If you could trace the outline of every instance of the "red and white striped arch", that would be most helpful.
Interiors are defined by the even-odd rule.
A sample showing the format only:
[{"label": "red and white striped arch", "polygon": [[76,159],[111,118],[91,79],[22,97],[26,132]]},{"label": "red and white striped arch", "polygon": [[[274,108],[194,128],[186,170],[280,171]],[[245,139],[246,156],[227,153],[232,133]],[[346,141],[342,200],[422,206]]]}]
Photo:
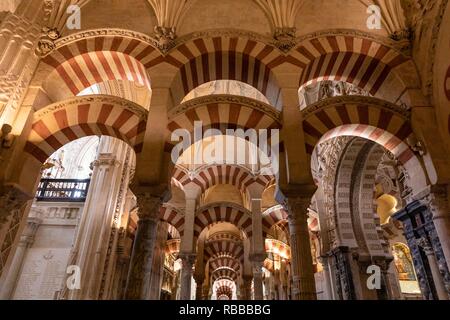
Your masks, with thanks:
[{"label": "red and white striped arch", "polygon": [[199,189],[203,193],[214,185],[225,184],[234,186],[243,193],[253,184],[257,184],[263,187],[267,187],[273,179],[273,176],[262,175],[258,176],[253,175],[251,171],[244,167],[236,165],[209,165],[195,172],[195,175],[190,175],[187,171],[180,167],[176,167],[173,176],[184,188],[194,187]]},{"label": "red and white striped arch", "polygon": [[141,151],[146,124],[147,112],[141,107],[131,102],[116,97],[96,96],[77,98],[51,105],[35,113],[31,131],[24,150],[43,163],[52,154],[67,143],[86,136],[103,135],[116,137],[130,144],[138,154]]},{"label": "red and white striped arch", "polygon": [[400,52],[373,40],[351,35],[324,35],[304,40],[290,55],[299,62],[303,69],[300,80],[300,87],[322,80],[339,80],[354,84],[375,96],[382,91],[384,85],[388,84],[382,95],[389,95],[390,101],[397,101],[406,87],[401,78],[402,68],[415,71],[414,66],[411,59]]},{"label": "red and white striped arch", "polygon": [[277,205],[269,209],[262,213],[263,215],[262,226],[263,224],[263,231],[268,234],[270,234],[270,231],[273,226],[276,225],[280,224],[282,222],[287,221],[288,217],[287,213],[281,205]]},{"label": "red and white striped arch", "polygon": [[[66,60],[60,62],[50,56],[43,60],[53,68],[46,81],[44,86],[54,99],[61,99],[77,95],[85,89],[97,84],[116,80],[133,82],[150,90],[151,90],[150,80],[143,64],[135,58],[127,54],[116,51],[93,51],[73,56],[68,54]],[[59,88],[56,92],[53,88]]]},{"label": "red and white striped arch", "polygon": [[213,271],[222,268],[230,268],[237,271],[238,272],[240,271],[241,265],[239,261],[234,258],[226,256],[223,256],[209,261],[210,263],[210,269]]},{"label": "red and white striped arch", "polygon": [[366,98],[367,102],[361,103],[356,103],[350,97],[348,104],[339,99],[330,100],[330,103],[309,114],[308,109],[304,109],[305,116],[303,124],[303,129],[305,133],[306,147],[308,154],[312,154],[316,145],[321,141],[327,140],[339,136],[355,136],[365,138],[381,145],[391,152],[404,164],[416,157],[405,142],[407,138],[413,134],[409,119],[405,116],[395,111],[395,106],[389,109],[381,106],[378,99],[370,98]]},{"label": "red and white striped arch", "polygon": [[[50,54],[43,58],[43,62],[49,65],[58,65],[77,56],[91,52],[99,52],[103,51],[118,52],[128,55],[139,61],[147,68],[154,65],[154,61],[160,60],[161,53],[152,45],[147,36],[134,31],[126,35],[127,31],[111,29],[91,30],[86,32],[82,32],[59,39],[56,43],[56,50],[52,51]],[[117,34],[118,30],[121,34]]]},{"label": "red and white striped arch", "polygon": [[290,260],[291,256],[291,250],[290,246],[281,241],[274,239],[266,239],[265,242],[265,249],[267,253],[271,253],[280,257],[284,259]]},{"label": "red and white striped arch", "polygon": [[244,251],[242,242],[238,241],[228,240],[230,239],[223,239],[225,240],[208,241],[205,243],[204,256],[204,263],[206,264],[209,259],[215,259],[226,256],[231,257],[242,262],[243,260]]},{"label": "red and white striped arch", "polygon": [[174,81],[172,88],[176,103],[180,103],[188,93],[200,85],[215,80],[237,80],[253,86],[266,96],[272,106],[281,108],[280,89],[272,72],[273,68],[281,64],[284,60],[284,55],[274,47],[254,40],[236,37],[222,36],[220,37],[204,37],[185,42],[174,49],[169,55],[172,61],[176,61],[179,71]]},{"label": "red and white striped arch", "polygon": [[227,297],[228,300],[232,300],[233,292],[233,288],[230,286],[226,285],[224,286],[217,286],[217,288],[215,290],[217,299],[219,299],[223,297]]},{"label": "red and white striped arch", "polygon": [[216,269],[212,274],[212,282],[223,279],[229,279],[233,281],[237,281],[239,276],[238,272],[234,270],[226,268]]},{"label": "red and white striped arch", "polygon": [[184,224],[185,220],[184,217],[181,212],[180,212],[176,209],[170,206],[162,206],[160,210],[160,220],[166,222],[174,227],[179,233],[181,237],[183,236],[184,232]]},{"label": "red and white striped arch", "polygon": [[[245,130],[250,129],[260,130],[261,129],[268,129],[270,134],[270,129],[280,129],[281,125],[278,112],[269,113],[261,109],[256,108],[248,104],[228,103],[222,103],[211,101],[207,103],[202,103],[200,97],[198,105],[196,101],[189,101],[183,105],[194,106],[189,108],[183,113],[175,115],[169,119],[168,132],[169,141],[166,142],[165,152],[170,152],[176,143],[170,140],[171,134],[178,129],[183,129],[187,130],[193,134],[195,122],[201,121],[203,126],[203,132],[209,129],[218,129],[225,135],[227,129],[236,129],[240,128]],[[193,136],[191,141],[194,141]]]},{"label": "red and white striped arch", "polygon": [[227,222],[234,225],[245,233],[249,239],[252,237],[252,231],[251,212],[244,208],[230,203],[218,203],[216,204],[212,204],[205,207],[199,208],[196,215],[194,225],[194,238],[198,238],[200,234],[207,226],[221,222]]}]

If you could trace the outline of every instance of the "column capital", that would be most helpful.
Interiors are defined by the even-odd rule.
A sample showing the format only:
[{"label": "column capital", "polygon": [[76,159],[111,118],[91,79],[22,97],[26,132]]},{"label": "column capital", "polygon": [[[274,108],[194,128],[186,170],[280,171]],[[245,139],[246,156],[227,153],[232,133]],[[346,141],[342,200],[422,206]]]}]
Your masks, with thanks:
[{"label": "column capital", "polygon": [[254,253],[250,254],[249,259],[253,264],[260,264],[262,265],[267,257],[267,254],[264,252],[260,252],[262,253]]},{"label": "column capital", "polygon": [[159,219],[160,208],[166,199],[167,197],[168,190],[161,188],[154,188],[134,187],[134,192],[136,199],[138,210],[138,215],[140,219],[147,220],[155,220],[155,221]]},{"label": "column capital", "polygon": [[182,260],[183,264],[189,265],[187,264],[189,264],[193,266],[195,263],[197,256],[195,253],[185,253],[181,252],[179,254],[179,258]]}]

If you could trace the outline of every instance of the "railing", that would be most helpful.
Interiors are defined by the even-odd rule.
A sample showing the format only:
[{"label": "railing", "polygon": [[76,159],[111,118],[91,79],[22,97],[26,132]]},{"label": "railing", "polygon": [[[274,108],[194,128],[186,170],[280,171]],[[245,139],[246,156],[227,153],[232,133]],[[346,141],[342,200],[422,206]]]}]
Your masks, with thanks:
[{"label": "railing", "polygon": [[36,201],[57,202],[85,202],[87,195],[90,183],[90,179],[79,180],[73,179],[41,179],[36,196]]}]

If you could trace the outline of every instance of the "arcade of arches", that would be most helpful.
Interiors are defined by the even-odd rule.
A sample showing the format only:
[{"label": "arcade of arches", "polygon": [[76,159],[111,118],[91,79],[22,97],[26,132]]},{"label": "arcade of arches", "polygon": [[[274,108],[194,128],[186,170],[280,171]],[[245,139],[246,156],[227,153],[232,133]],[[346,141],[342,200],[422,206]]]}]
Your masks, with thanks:
[{"label": "arcade of arches", "polygon": [[[7,0],[0,3],[0,299],[4,299],[269,300],[399,300],[403,299],[446,300],[450,299],[450,186],[450,2],[446,0],[31,0]],[[370,4],[381,8],[381,28],[369,28]],[[79,15],[66,13],[70,4],[80,7]]]}]

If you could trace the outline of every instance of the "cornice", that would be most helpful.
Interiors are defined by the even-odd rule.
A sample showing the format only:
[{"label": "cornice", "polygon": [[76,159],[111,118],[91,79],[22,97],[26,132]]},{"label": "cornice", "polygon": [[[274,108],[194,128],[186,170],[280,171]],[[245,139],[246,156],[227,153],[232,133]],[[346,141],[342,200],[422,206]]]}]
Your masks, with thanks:
[{"label": "cornice", "polygon": [[385,37],[358,30],[348,29],[332,29],[319,31],[300,36],[292,40],[293,44],[291,50],[281,50],[276,39],[272,37],[249,31],[232,28],[211,29],[202,31],[197,31],[178,37],[172,41],[169,47],[162,48],[159,40],[156,34],[150,35],[145,34],[135,31],[125,29],[113,28],[99,28],[78,32],[61,38],[55,41],[55,50],[83,39],[87,39],[102,36],[119,36],[138,40],[158,50],[162,56],[166,56],[183,44],[198,39],[203,38],[226,37],[231,38],[235,37],[248,39],[263,43],[274,48],[281,55],[287,56],[304,42],[316,38],[328,36],[350,36],[367,39],[380,43],[401,53],[410,58],[410,51],[405,49],[404,44]]},{"label": "cornice", "polygon": [[326,99],[320,101],[310,105],[301,111],[304,119],[306,119],[316,113],[322,110],[339,105],[348,104],[362,104],[374,106],[387,110],[391,111],[395,113],[408,120],[410,120],[411,116],[411,111],[401,106],[393,104],[384,100],[372,97],[362,96],[340,96]]},{"label": "cornice", "polygon": [[152,36],[147,35],[139,32],[125,29],[113,28],[101,28],[99,29],[92,29],[79,32],[68,35],[61,38],[55,41],[55,50],[65,46],[69,45],[82,39],[86,39],[93,38],[101,36],[120,36],[132,39],[136,39],[149,45],[153,47],[158,50],[158,41]]},{"label": "cornice", "polygon": [[329,36],[350,36],[354,37],[367,39],[384,45],[390,48],[399,52],[408,57],[411,57],[411,54],[409,50],[405,50],[403,43],[395,41],[387,37],[382,36],[365,32],[360,30],[350,29],[330,29],[326,30],[322,30],[304,35],[300,36],[296,38],[297,45],[292,49],[294,50],[301,45],[304,41],[308,41],[312,39],[324,37]]},{"label": "cornice", "polygon": [[140,118],[146,119],[149,112],[141,106],[133,102],[119,97],[106,95],[87,95],[89,96],[76,97],[58,102],[47,106],[35,112],[34,116],[35,120],[40,119],[44,117],[49,114],[53,113],[58,110],[63,109],[70,106],[87,104],[96,103],[107,103],[112,104],[116,106],[120,106],[132,112]]},{"label": "cornice", "polygon": [[202,106],[215,103],[222,104],[237,104],[259,110],[272,118],[281,124],[281,113],[270,105],[260,101],[254,99],[241,96],[229,95],[210,95],[196,98],[185,102],[169,110],[169,119],[173,119],[178,116],[192,109]]}]

